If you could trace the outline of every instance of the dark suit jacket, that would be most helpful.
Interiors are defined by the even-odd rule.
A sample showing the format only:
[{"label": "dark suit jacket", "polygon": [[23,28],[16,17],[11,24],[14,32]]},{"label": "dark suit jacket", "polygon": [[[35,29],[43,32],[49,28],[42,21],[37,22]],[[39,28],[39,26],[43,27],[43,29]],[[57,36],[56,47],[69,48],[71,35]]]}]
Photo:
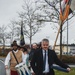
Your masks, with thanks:
[{"label": "dark suit jacket", "polygon": [[[34,54],[31,62],[31,66],[36,75],[43,75],[43,53],[42,49],[37,50]],[[51,65],[55,64],[54,63],[64,68],[66,68],[70,67],[60,61],[57,56],[55,52],[52,50],[48,50],[48,60],[50,72],[50,75],[55,75],[53,69],[52,70]]]}]

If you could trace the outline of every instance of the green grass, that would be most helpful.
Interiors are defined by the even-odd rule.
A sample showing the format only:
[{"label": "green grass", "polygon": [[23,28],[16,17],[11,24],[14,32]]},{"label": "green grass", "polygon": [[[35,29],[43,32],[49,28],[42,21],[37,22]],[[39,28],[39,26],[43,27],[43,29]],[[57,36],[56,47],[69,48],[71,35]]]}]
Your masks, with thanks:
[{"label": "green grass", "polygon": [[68,73],[63,72],[55,70],[55,75],[75,75],[75,68],[71,68],[71,71]]}]

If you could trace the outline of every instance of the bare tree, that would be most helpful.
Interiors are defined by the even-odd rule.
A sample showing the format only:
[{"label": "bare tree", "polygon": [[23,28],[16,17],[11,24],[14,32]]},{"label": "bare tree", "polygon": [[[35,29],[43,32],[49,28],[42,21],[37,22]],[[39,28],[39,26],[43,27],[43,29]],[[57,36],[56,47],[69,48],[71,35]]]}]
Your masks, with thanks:
[{"label": "bare tree", "polygon": [[3,26],[0,26],[0,38],[1,42],[3,45],[2,53],[4,53],[5,45],[7,34],[6,30],[6,26],[5,25],[1,25]]},{"label": "bare tree", "polygon": [[19,40],[19,34],[18,30],[19,30],[15,22],[15,20],[12,20],[10,24],[8,26],[9,30],[8,35],[9,40],[10,38],[10,43],[14,42],[12,41],[16,39],[15,38],[16,36]]},{"label": "bare tree", "polygon": [[22,12],[18,13],[19,15],[19,23],[18,23],[20,26],[22,21],[23,23],[23,29],[24,35],[26,35],[30,40],[30,46],[31,48],[32,38],[38,31],[39,31],[42,26],[41,22],[38,21],[39,16],[38,15],[38,8],[39,10],[38,6],[36,9],[36,5],[34,1],[34,0],[29,1],[31,0],[24,0],[24,5],[22,6],[23,10]]},{"label": "bare tree", "polygon": [[[37,6],[39,2],[39,10],[43,12],[43,14],[40,14],[39,22],[40,21],[47,22],[51,22],[55,25],[52,25],[52,28],[57,30],[58,32],[60,28],[59,29],[60,25],[60,18],[59,20],[60,10],[59,12],[60,8],[60,0],[36,0],[37,2]],[[73,16],[74,18],[75,13],[73,12],[72,11],[72,15],[69,16],[68,19],[67,19],[63,22],[63,26],[62,33],[66,28],[67,30],[67,25],[64,26],[64,23],[68,20],[70,20]],[[58,27],[57,25],[58,23]]]},{"label": "bare tree", "polygon": [[58,23],[59,17],[59,9],[58,11],[59,7],[57,7],[57,3],[60,1],[54,0],[40,0],[38,1],[37,2],[37,8],[38,6],[38,2],[39,4],[39,10],[43,12],[43,13],[40,14],[40,20],[39,21],[49,22]]},{"label": "bare tree", "polygon": [[[36,0],[37,8],[39,5],[39,10],[44,13],[40,13],[39,17],[40,15],[39,21],[46,22],[50,22],[51,24],[51,22],[55,24],[51,26],[53,27],[51,28],[58,30],[58,29],[60,25],[60,18],[59,20],[60,10],[59,12],[60,8],[60,0]],[[70,20],[73,16],[74,18],[75,13],[73,12],[72,11],[72,15],[69,16],[68,19],[67,19],[63,22],[63,26],[64,25],[64,23],[68,20]],[[63,30],[67,29],[67,25],[64,26],[63,27],[62,31],[65,31]],[[58,27],[57,25],[58,23]]]},{"label": "bare tree", "polygon": [[[60,8],[61,5],[60,0],[38,0],[40,1],[37,0],[37,3],[41,2],[40,3],[39,7],[41,12],[42,10],[44,13],[45,14],[40,14],[40,20],[38,21],[49,22],[58,23],[56,25],[58,24],[59,26],[55,26],[52,28],[56,28],[58,32],[57,31],[57,35],[54,43],[53,49],[55,49],[55,46],[58,38],[59,32],[60,34],[60,56],[61,58],[62,50],[62,38],[61,40],[62,36],[62,32],[67,28],[68,30],[67,25],[65,26],[63,26],[65,22],[73,17],[75,14],[72,14],[72,16],[68,16],[68,19],[67,19],[63,22],[59,19],[60,17],[60,10],[59,12]],[[72,13],[73,13],[73,12],[72,11]],[[63,28],[62,29],[62,27],[63,27]]]}]

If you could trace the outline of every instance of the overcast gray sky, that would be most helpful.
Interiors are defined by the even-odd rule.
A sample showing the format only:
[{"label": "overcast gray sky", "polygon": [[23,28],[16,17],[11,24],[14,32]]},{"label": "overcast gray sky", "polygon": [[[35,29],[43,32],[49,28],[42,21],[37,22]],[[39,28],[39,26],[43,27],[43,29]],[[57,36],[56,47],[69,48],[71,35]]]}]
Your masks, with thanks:
[{"label": "overcast gray sky", "polygon": [[[17,17],[18,16],[17,13],[19,11],[23,8],[21,7],[23,3],[23,0],[0,0],[0,25],[4,25],[2,24],[6,25],[11,22],[9,21]],[[50,44],[53,45],[56,37],[55,29],[54,31],[51,27],[53,27],[49,24],[51,23],[44,23],[46,24],[45,27],[42,28],[41,31],[36,34],[33,38],[33,42],[39,42],[44,38],[48,38],[50,40]],[[75,17],[73,18],[69,21],[69,43],[75,43],[75,23],[74,25],[75,21]],[[66,32],[67,34],[66,29],[63,33],[64,37],[64,42],[66,42]],[[25,40],[28,44],[29,43],[29,39],[25,38]],[[59,43],[59,38],[57,43],[58,45]]]},{"label": "overcast gray sky", "polygon": [[9,23],[9,19],[10,21],[11,19],[16,17],[17,15],[17,13],[16,12],[21,10],[21,7],[23,3],[23,0],[0,0],[0,26],[1,24],[5,24]]}]

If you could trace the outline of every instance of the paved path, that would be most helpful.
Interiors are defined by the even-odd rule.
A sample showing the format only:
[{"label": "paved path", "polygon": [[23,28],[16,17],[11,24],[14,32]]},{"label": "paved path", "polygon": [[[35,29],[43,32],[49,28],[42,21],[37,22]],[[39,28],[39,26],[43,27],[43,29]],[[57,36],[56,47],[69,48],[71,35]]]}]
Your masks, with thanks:
[{"label": "paved path", "polygon": [[5,58],[0,58],[1,59],[0,62],[0,75],[5,75],[5,71],[4,62],[3,63],[4,59]]}]

